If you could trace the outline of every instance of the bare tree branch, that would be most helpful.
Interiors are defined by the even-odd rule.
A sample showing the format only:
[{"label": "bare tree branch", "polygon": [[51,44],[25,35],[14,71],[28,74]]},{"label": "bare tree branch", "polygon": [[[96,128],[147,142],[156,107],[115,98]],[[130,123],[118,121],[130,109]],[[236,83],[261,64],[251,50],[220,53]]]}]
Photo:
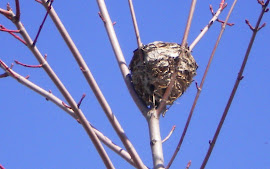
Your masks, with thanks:
[{"label": "bare tree branch", "polygon": [[16,10],[16,19],[19,20],[20,20],[20,5],[19,0],[15,0]]},{"label": "bare tree branch", "polygon": [[[176,79],[177,74],[176,70],[172,75],[170,82],[163,96],[159,105],[156,110],[153,110],[149,112],[147,117],[151,142],[152,143],[154,142],[155,144],[151,144],[152,155],[153,159],[154,167],[155,169],[160,168],[164,168],[164,161],[162,147],[162,142],[160,137],[159,120],[161,114],[166,111],[166,102],[168,99],[169,95],[170,95]],[[192,0],[192,2],[188,19],[187,23],[181,46],[182,51],[179,57],[181,58],[185,53],[186,46],[187,42],[187,39],[189,32],[194,11],[195,10],[196,0]],[[179,61],[178,66],[180,63]]]},{"label": "bare tree branch", "polygon": [[8,74],[6,73],[2,73],[4,74],[0,74],[0,78],[8,77]]},{"label": "bare tree branch", "polygon": [[80,100],[77,105],[77,106],[79,109],[82,102],[86,95],[87,94],[83,94]]},{"label": "bare tree branch", "polygon": [[[184,53],[185,53],[184,50],[186,48],[187,40],[189,32],[191,25],[192,20],[197,0],[192,0],[192,4],[191,5],[187,22],[184,34],[181,45],[182,51],[179,57],[181,58]],[[164,94],[158,107],[156,113],[157,111],[158,115],[162,114],[166,109],[166,102],[168,99],[169,95],[170,95],[176,79],[177,73],[178,72],[174,72],[171,78],[170,83],[167,88]]]},{"label": "bare tree branch", "polygon": [[144,46],[143,45],[141,41],[139,30],[136,18],[134,9],[132,0],[129,0],[129,4],[130,10],[132,16],[133,24],[134,28],[137,41],[138,47],[138,49],[140,49]]},{"label": "bare tree branch", "polygon": [[[131,95],[134,101],[137,105],[141,112],[142,112],[145,116],[148,111],[148,109],[136,93],[131,82],[130,72],[127,65],[125,60],[121,49],[112,24],[106,5],[104,1],[105,0],[97,0],[97,3],[99,7],[102,17],[104,20],[104,24],[114,52],[120,69],[123,77]],[[144,168],[144,165],[139,156],[133,147],[126,147],[128,152],[129,152],[138,168]]]},{"label": "bare tree branch", "polygon": [[[204,28],[194,41],[193,41],[189,47],[189,50],[192,51],[192,50],[201,39],[203,37],[213,24],[218,18],[218,17],[221,13],[224,8],[223,4],[222,6],[221,4],[219,8],[217,11],[213,16],[211,20],[209,22]],[[224,0],[221,3],[223,2],[224,4]]]},{"label": "bare tree branch", "polygon": [[[176,149],[174,153],[167,166],[166,165],[166,169],[169,169],[179,151],[181,147],[182,143],[184,139],[190,123],[191,119],[197,103],[199,97],[202,90],[203,85],[207,75],[209,69],[213,58],[218,45],[220,41],[226,26],[226,22],[227,23],[232,12],[237,1],[238,0],[235,0],[229,12],[223,25],[222,24],[222,28],[218,37],[215,45],[211,54],[202,79],[200,85],[198,86],[196,82],[197,89],[197,93],[194,100],[187,120],[182,134]],[[222,8],[221,6],[220,8]]]},{"label": "bare tree branch", "polygon": [[174,131],[176,126],[174,125],[169,133],[162,141],[162,143],[163,143],[168,140]]},{"label": "bare tree branch", "polygon": [[37,65],[30,65],[22,63],[16,60],[15,59],[15,63],[25,67],[32,68],[40,68],[43,66],[41,64]]},{"label": "bare tree branch", "polygon": [[[0,67],[5,71],[0,73],[0,80],[7,80],[2,78],[9,77],[9,76],[39,94],[45,97],[46,101],[51,101],[75,119],[79,125],[82,125],[89,136],[107,168],[114,168],[114,167],[101,142],[106,145],[130,164],[136,168],[147,168],[138,154],[112,111],[110,106],[102,93],[89,68],[65,28],[61,21],[52,7],[53,0],[34,0],[46,7],[46,14],[41,24],[37,34],[33,42],[20,20],[21,18],[20,0],[14,0],[16,7],[14,13],[8,3],[6,10],[0,8],[0,13],[14,23],[18,30],[8,29],[0,24],[0,31],[7,32],[18,40],[25,44],[37,59],[40,65],[30,65],[16,61],[16,63],[25,67],[36,68],[43,68],[66,100],[61,100],[50,91],[45,90],[28,80],[29,76],[24,77],[17,73],[9,67],[0,59]],[[123,143],[125,150],[115,144],[101,132],[91,125],[84,115],[80,107],[85,95],[85,93],[77,104],[74,99],[65,87],[47,61],[36,46],[37,40],[48,15],[50,15],[55,24],[78,64],[79,67],[114,129]],[[179,73],[178,69],[174,69],[168,80],[170,80],[169,85],[164,86],[162,91],[163,95],[157,99],[156,96],[147,95],[145,100],[150,99],[154,100],[153,105],[145,104],[135,91],[133,85],[136,80],[132,81],[132,76],[124,57],[113,27],[114,23],[111,20],[104,0],[96,0],[100,10],[99,15],[103,22],[106,30],[119,67],[127,87],[134,101],[147,121],[148,125],[153,164],[153,169],[165,169],[164,164],[164,157],[162,144],[172,135],[175,125],[166,138],[162,140],[160,132],[160,115],[165,113],[168,109],[172,90],[176,85],[176,81]],[[235,0],[227,16],[225,21],[217,19],[218,17],[227,4],[225,4],[225,0],[220,0],[220,5],[215,14],[210,6],[213,17],[189,47],[187,44],[189,34],[197,0],[192,0],[188,17],[178,57],[182,57],[187,53],[191,53],[195,46],[206,33],[215,21],[222,22],[222,27],[213,50],[210,56],[200,83],[195,82],[197,91],[183,130],[182,134],[175,151],[166,168],[170,168],[180,150],[186,134],[198,100],[200,95],[216,50],[227,25],[231,25],[228,20],[237,1]],[[255,0],[262,6],[262,10],[255,27],[246,19],[247,26],[251,29],[252,35],[240,69],[239,71],[232,90],[212,140],[209,141],[209,148],[201,165],[201,169],[204,169],[210,157],[237,90],[242,79],[244,78],[243,74],[251,50],[257,34],[261,29],[265,27],[266,23],[260,24],[264,13],[269,11],[268,5],[270,0]],[[130,11],[132,18],[136,39],[139,51],[139,56],[143,59],[142,50],[145,46],[142,44],[132,0],[128,0]],[[185,167],[189,169],[191,165],[190,160]],[[181,66],[176,57],[176,61],[175,66]],[[0,163],[0,169],[4,168]],[[152,85],[148,88],[152,89]]]},{"label": "bare tree branch", "polygon": [[146,106],[139,97],[135,91],[132,84],[131,79],[130,71],[129,70],[124,57],[118,41],[112,23],[105,3],[104,0],[97,0],[98,5],[102,16],[104,20],[104,25],[105,27],[110,41],[114,52],[120,69],[125,82],[128,89],[134,101],[145,117],[149,109]]},{"label": "bare tree branch", "polygon": [[11,30],[7,29],[2,25],[0,25],[0,31],[2,31],[10,33],[10,32],[13,33],[19,33],[21,31],[17,30]]},{"label": "bare tree branch", "polygon": [[46,72],[59,90],[65,98],[77,116],[85,130],[95,146],[105,165],[109,168],[114,168],[114,167],[108,156],[106,152],[95,133],[94,132],[91,126],[88,122],[86,118],[80,109],[78,109],[77,104],[72,97],[68,91],[55,73],[50,66],[42,56],[37,47],[36,46],[32,46],[33,42],[23,25],[20,21],[16,19],[16,17],[12,11],[10,9],[11,15],[11,20],[15,25],[20,32],[20,33],[27,45],[29,49],[33,54],[39,62],[39,63],[43,65],[42,67]]},{"label": "bare tree branch", "polygon": [[[62,104],[62,100],[61,100],[50,92],[51,91],[47,91],[33,83],[19,74],[9,68],[8,67],[4,62],[0,60],[0,67],[4,70],[6,75],[5,77],[10,76],[15,79],[20,83],[25,86],[44,97],[48,100],[52,101],[54,104],[63,110],[67,113],[72,117],[77,120],[78,118],[77,116],[72,109],[69,108]],[[98,138],[107,146],[112,150],[115,152],[128,162],[135,167],[135,165],[128,152],[127,152],[123,149],[117,145],[97,129],[93,126],[92,127],[93,129]]]},{"label": "bare tree branch", "polygon": [[184,34],[181,45],[181,47],[185,47],[187,43],[187,40],[189,32],[191,26],[192,18],[193,20],[193,15],[194,13],[197,0],[192,0],[192,3],[190,9],[188,18]]},{"label": "bare tree branch", "polygon": [[51,8],[52,4],[54,0],[49,0],[46,2],[50,2],[49,7],[48,7],[44,18],[40,26],[36,36],[33,42],[33,46],[35,46],[38,38],[42,29],[47,18],[49,12]]},{"label": "bare tree branch", "polygon": [[8,10],[3,10],[5,9],[0,8],[0,14],[1,14],[8,18],[9,19],[11,19],[12,15],[12,11]]},{"label": "bare tree branch", "polygon": [[[48,5],[45,0],[42,0],[44,6],[47,10],[50,8],[49,14],[52,19],[58,30],[62,36],[77,62],[83,73],[88,83],[95,95],[100,104],[109,120],[119,137],[130,154],[137,154],[132,144],[126,135],[123,129],[115,116],[112,111],[109,105],[101,91],[92,74],[89,68],[85,62],[79,51],[74,43],[68,33],[57,14],[53,8],[53,7],[48,6]],[[138,158],[135,155],[134,158]],[[132,159],[135,161],[137,160]],[[145,167],[144,164],[143,167]]]},{"label": "bare tree branch", "polygon": [[[203,169],[204,169],[206,165],[214,147],[218,137],[221,129],[225,120],[230,107],[241,80],[243,79],[243,74],[246,64],[248,60],[249,54],[251,50],[259,27],[264,14],[268,4],[270,0],[267,0],[265,4],[262,5],[262,10],[260,15],[258,19],[249,43],[247,50],[237,77],[233,88],[231,94],[229,98],[218,126],[216,130],[215,134],[212,140],[211,141],[208,151],[200,168]],[[235,0],[234,3],[235,4],[237,0]]]},{"label": "bare tree branch", "polygon": [[20,33],[20,30],[11,30],[7,29],[2,25],[0,25],[0,29],[2,29],[0,31],[8,32],[10,34],[21,42],[25,45],[27,45],[25,41],[15,34],[16,33]]}]

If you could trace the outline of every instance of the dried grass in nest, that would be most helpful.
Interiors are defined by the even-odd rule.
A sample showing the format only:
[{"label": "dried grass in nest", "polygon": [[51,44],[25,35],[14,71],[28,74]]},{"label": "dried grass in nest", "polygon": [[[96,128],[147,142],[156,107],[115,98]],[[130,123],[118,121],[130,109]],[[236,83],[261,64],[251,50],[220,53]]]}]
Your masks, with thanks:
[{"label": "dried grass in nest", "polygon": [[[168,105],[172,105],[174,101],[184,93],[191,83],[193,78],[196,74],[197,65],[194,59],[191,54],[187,48],[181,49],[180,45],[176,43],[170,43],[164,42],[156,41],[146,45],[141,49],[135,49],[133,57],[129,66],[132,74],[132,81],[135,89],[138,95],[140,96],[147,106],[155,107],[158,106],[171,80],[172,74],[177,70],[177,77],[174,85],[170,95],[166,103]],[[181,56],[180,58],[181,51],[186,52]]]}]

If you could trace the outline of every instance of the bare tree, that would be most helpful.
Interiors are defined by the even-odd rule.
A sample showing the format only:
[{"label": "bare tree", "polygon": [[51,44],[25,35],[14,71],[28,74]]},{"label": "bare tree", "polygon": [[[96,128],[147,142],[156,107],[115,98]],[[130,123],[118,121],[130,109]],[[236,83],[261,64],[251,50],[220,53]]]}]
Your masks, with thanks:
[{"label": "bare tree", "polygon": [[[6,9],[0,8],[0,12],[5,19],[1,20],[0,26],[1,34],[10,35],[16,40],[15,45],[7,49],[3,48],[1,52],[7,51],[16,50],[22,46],[28,48],[30,52],[21,55],[34,56],[39,64],[28,64],[33,59],[25,59],[26,56],[16,57],[15,66],[9,62],[13,56],[8,59],[0,55],[0,66],[4,72],[0,77],[5,85],[15,82],[4,81],[7,77],[11,77],[47,100],[52,102],[75,119],[76,123],[81,125],[92,142],[100,157],[106,168],[119,168],[119,163],[112,159],[117,157],[110,152],[112,151],[135,168],[170,168],[174,163],[186,135],[199,97],[202,91],[212,60],[220,42],[226,26],[232,26],[229,19],[238,1],[229,2],[229,9],[225,20],[217,19],[228,4],[224,0],[220,0],[219,5],[210,6],[211,18],[199,17],[195,21],[208,19],[205,26],[198,34],[197,38],[190,36],[193,20],[199,14],[195,12],[197,1],[193,0],[184,6],[190,5],[182,40],[174,43],[157,41],[146,44],[143,43],[144,36],[140,35],[143,29],[142,23],[147,24],[146,20],[136,19],[135,11],[143,10],[144,6],[140,8],[130,0],[128,2],[126,10],[130,10],[130,20],[129,25],[133,25],[135,36],[131,37],[133,44],[137,43],[137,48],[133,53],[129,52],[133,56],[129,64],[126,60],[122,49],[119,42],[122,31],[116,33],[121,24],[126,24],[112,21],[119,13],[110,15],[104,0],[97,0],[98,11],[99,20],[89,21],[86,16],[79,13],[79,17],[75,17],[75,7],[71,10],[65,9],[71,14],[67,19],[77,19],[80,24],[75,25],[76,30],[74,35],[81,34],[90,47],[94,44],[98,45],[88,50],[87,57],[83,49],[79,50],[72,39],[54,7],[58,5],[63,14],[60,2],[52,0],[36,0],[36,5],[43,5],[45,10],[33,18],[40,22],[41,26],[37,27],[34,20],[29,19],[28,24],[24,24],[24,14],[28,6],[24,6],[24,2],[15,0],[14,4],[8,5]],[[200,140],[205,146],[209,144],[208,151],[203,160],[203,155],[199,155],[202,160],[201,168],[205,168],[216,142],[239,85],[244,76],[243,75],[256,35],[266,24],[261,24],[263,16],[268,10],[269,1],[257,0],[262,9],[254,27],[247,19],[246,21],[247,29],[250,28],[252,34],[233,88],[227,102],[223,113],[213,137],[207,144],[204,139]],[[122,93],[127,91],[115,91],[112,95],[104,94],[101,90],[104,85],[110,86],[105,90],[114,90],[110,83],[114,81],[121,84],[119,76],[111,77],[117,73],[110,74],[109,68],[105,69],[107,64],[116,67],[109,56],[113,54],[106,51],[110,44],[104,41],[105,37],[101,37],[97,40],[93,39],[91,34],[104,33],[101,27],[99,32],[90,30],[96,22],[103,23],[112,49],[123,79],[131,97],[141,113],[133,113],[135,108],[123,101],[109,105],[116,98],[123,99]],[[170,122],[166,123],[166,130],[160,128],[160,117],[169,116],[168,119],[173,118],[177,121],[183,123],[182,119],[176,118],[177,114],[169,115],[173,104],[178,103],[179,97],[186,92],[191,95],[193,90],[195,97],[191,107],[180,138],[171,138],[176,126]],[[207,55],[195,47],[213,25],[221,25],[216,42],[207,46],[214,45],[205,70],[196,71],[202,61],[196,62],[198,56],[194,54]],[[53,43],[50,37],[42,37],[46,32],[63,39],[70,54],[63,51],[57,51],[59,42]],[[136,148],[138,144],[131,140],[137,137],[143,138],[149,130],[150,144],[142,144],[141,148]],[[91,70],[99,65],[97,60],[93,62],[93,57],[100,58],[102,69],[99,77],[95,77]],[[113,129],[108,129],[107,125],[101,119],[106,117],[96,113],[98,103],[101,107]],[[144,148],[150,146],[153,164],[148,163],[146,159],[150,154],[141,156],[145,152]],[[164,148],[164,144],[168,144],[171,139],[177,142],[176,148],[170,146]],[[188,113],[189,108],[184,104],[172,107],[178,111],[184,106]],[[66,58],[72,55],[77,64],[69,64],[73,61]],[[26,72],[32,76],[24,76],[26,68],[36,68]],[[115,131],[120,141],[116,141],[111,131]],[[184,166],[189,169],[192,162],[187,160]],[[33,99],[30,104],[43,104],[42,100],[38,102]],[[114,104],[119,104],[118,112],[113,111]],[[140,120],[135,122],[131,116],[140,116]],[[25,117],[30,121],[37,121],[33,116]],[[58,119],[56,126],[66,127]],[[48,76],[42,75],[38,68],[42,68]],[[36,124],[46,123],[51,124],[48,120],[40,121]],[[234,62],[230,57],[226,60],[230,65]],[[227,54],[233,55],[233,51],[228,47]],[[135,131],[140,128],[141,135],[137,136]],[[217,103],[212,99],[210,106],[213,107]],[[49,52],[52,47],[57,52],[53,54]],[[199,82],[197,76],[193,83],[196,74],[203,79]],[[61,58],[58,63],[53,60],[57,57]],[[37,32],[29,31],[35,26]],[[223,97],[221,92],[214,97]],[[12,125],[16,125],[15,120],[11,119]],[[128,132],[123,129],[129,125]],[[208,130],[212,131],[216,123]],[[80,146],[81,142],[76,142],[76,146]],[[90,168],[97,167],[90,163]],[[104,84],[100,78],[107,80]],[[14,102],[15,110],[19,108]],[[146,127],[143,118],[148,122]],[[191,86],[196,90],[187,89]],[[187,40],[193,38],[190,42],[190,46]],[[98,85],[96,78],[102,84]],[[1,94],[1,99],[7,96]],[[248,2],[241,2],[242,6]],[[37,14],[30,10],[30,14]],[[14,30],[10,23],[15,25]],[[185,102],[190,104],[191,99]],[[91,23],[88,27],[84,24]],[[222,48],[227,48],[223,43]],[[42,54],[44,49],[47,54]],[[124,88],[123,83],[119,88]],[[168,164],[164,159],[165,154]],[[198,167],[200,162],[195,162]],[[213,30],[219,30],[216,26]],[[68,82],[72,82],[72,88]],[[85,107],[84,104],[92,104]],[[95,160],[91,156],[90,161]],[[35,111],[42,111],[40,108]],[[38,47],[42,45],[42,50]],[[105,95],[111,99],[106,99]],[[97,101],[93,101],[95,96]],[[132,100],[127,103],[132,104]],[[125,112],[125,116],[120,114]],[[171,152],[172,156],[166,152]],[[234,42],[233,38],[229,41]],[[111,4],[116,2],[107,2]],[[201,28],[192,28],[196,30]],[[167,129],[172,127],[171,131]],[[1,164],[0,168],[4,168]]]}]

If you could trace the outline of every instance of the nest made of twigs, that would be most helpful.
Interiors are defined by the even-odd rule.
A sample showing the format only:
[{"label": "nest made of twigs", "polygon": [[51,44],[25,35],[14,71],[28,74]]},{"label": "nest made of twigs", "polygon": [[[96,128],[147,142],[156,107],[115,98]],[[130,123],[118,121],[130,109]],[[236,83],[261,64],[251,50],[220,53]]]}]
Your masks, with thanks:
[{"label": "nest made of twigs", "polygon": [[[173,72],[177,72],[176,80],[170,95],[165,104],[170,105],[178,98],[182,95],[189,86],[193,80],[193,78],[196,74],[197,65],[193,57],[187,47],[182,49],[180,44],[174,43],[170,43],[164,42],[157,41],[145,45],[140,49],[136,49],[135,51],[129,67],[130,67],[132,78],[132,80],[135,90],[147,106],[155,107],[158,106],[167,88],[170,83]],[[180,55],[183,51],[185,54]]]}]

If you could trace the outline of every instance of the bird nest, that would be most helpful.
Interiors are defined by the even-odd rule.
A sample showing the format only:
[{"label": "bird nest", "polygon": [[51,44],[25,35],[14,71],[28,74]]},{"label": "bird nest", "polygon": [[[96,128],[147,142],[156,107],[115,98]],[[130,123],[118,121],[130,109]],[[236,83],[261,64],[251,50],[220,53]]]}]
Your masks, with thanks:
[{"label": "bird nest", "polygon": [[[196,74],[196,70],[198,67],[193,57],[187,47],[183,48],[179,44],[175,43],[170,43],[157,41],[143,46],[141,49],[135,49],[133,57],[129,66],[131,71],[132,80],[135,90],[147,106],[154,107],[158,106],[161,101],[164,94],[171,81],[172,76],[174,72],[177,72],[176,81],[175,79],[174,85],[166,103],[166,105],[172,105],[174,101],[182,95],[189,86],[193,80],[193,78]],[[180,55],[183,51],[185,54]]]}]

